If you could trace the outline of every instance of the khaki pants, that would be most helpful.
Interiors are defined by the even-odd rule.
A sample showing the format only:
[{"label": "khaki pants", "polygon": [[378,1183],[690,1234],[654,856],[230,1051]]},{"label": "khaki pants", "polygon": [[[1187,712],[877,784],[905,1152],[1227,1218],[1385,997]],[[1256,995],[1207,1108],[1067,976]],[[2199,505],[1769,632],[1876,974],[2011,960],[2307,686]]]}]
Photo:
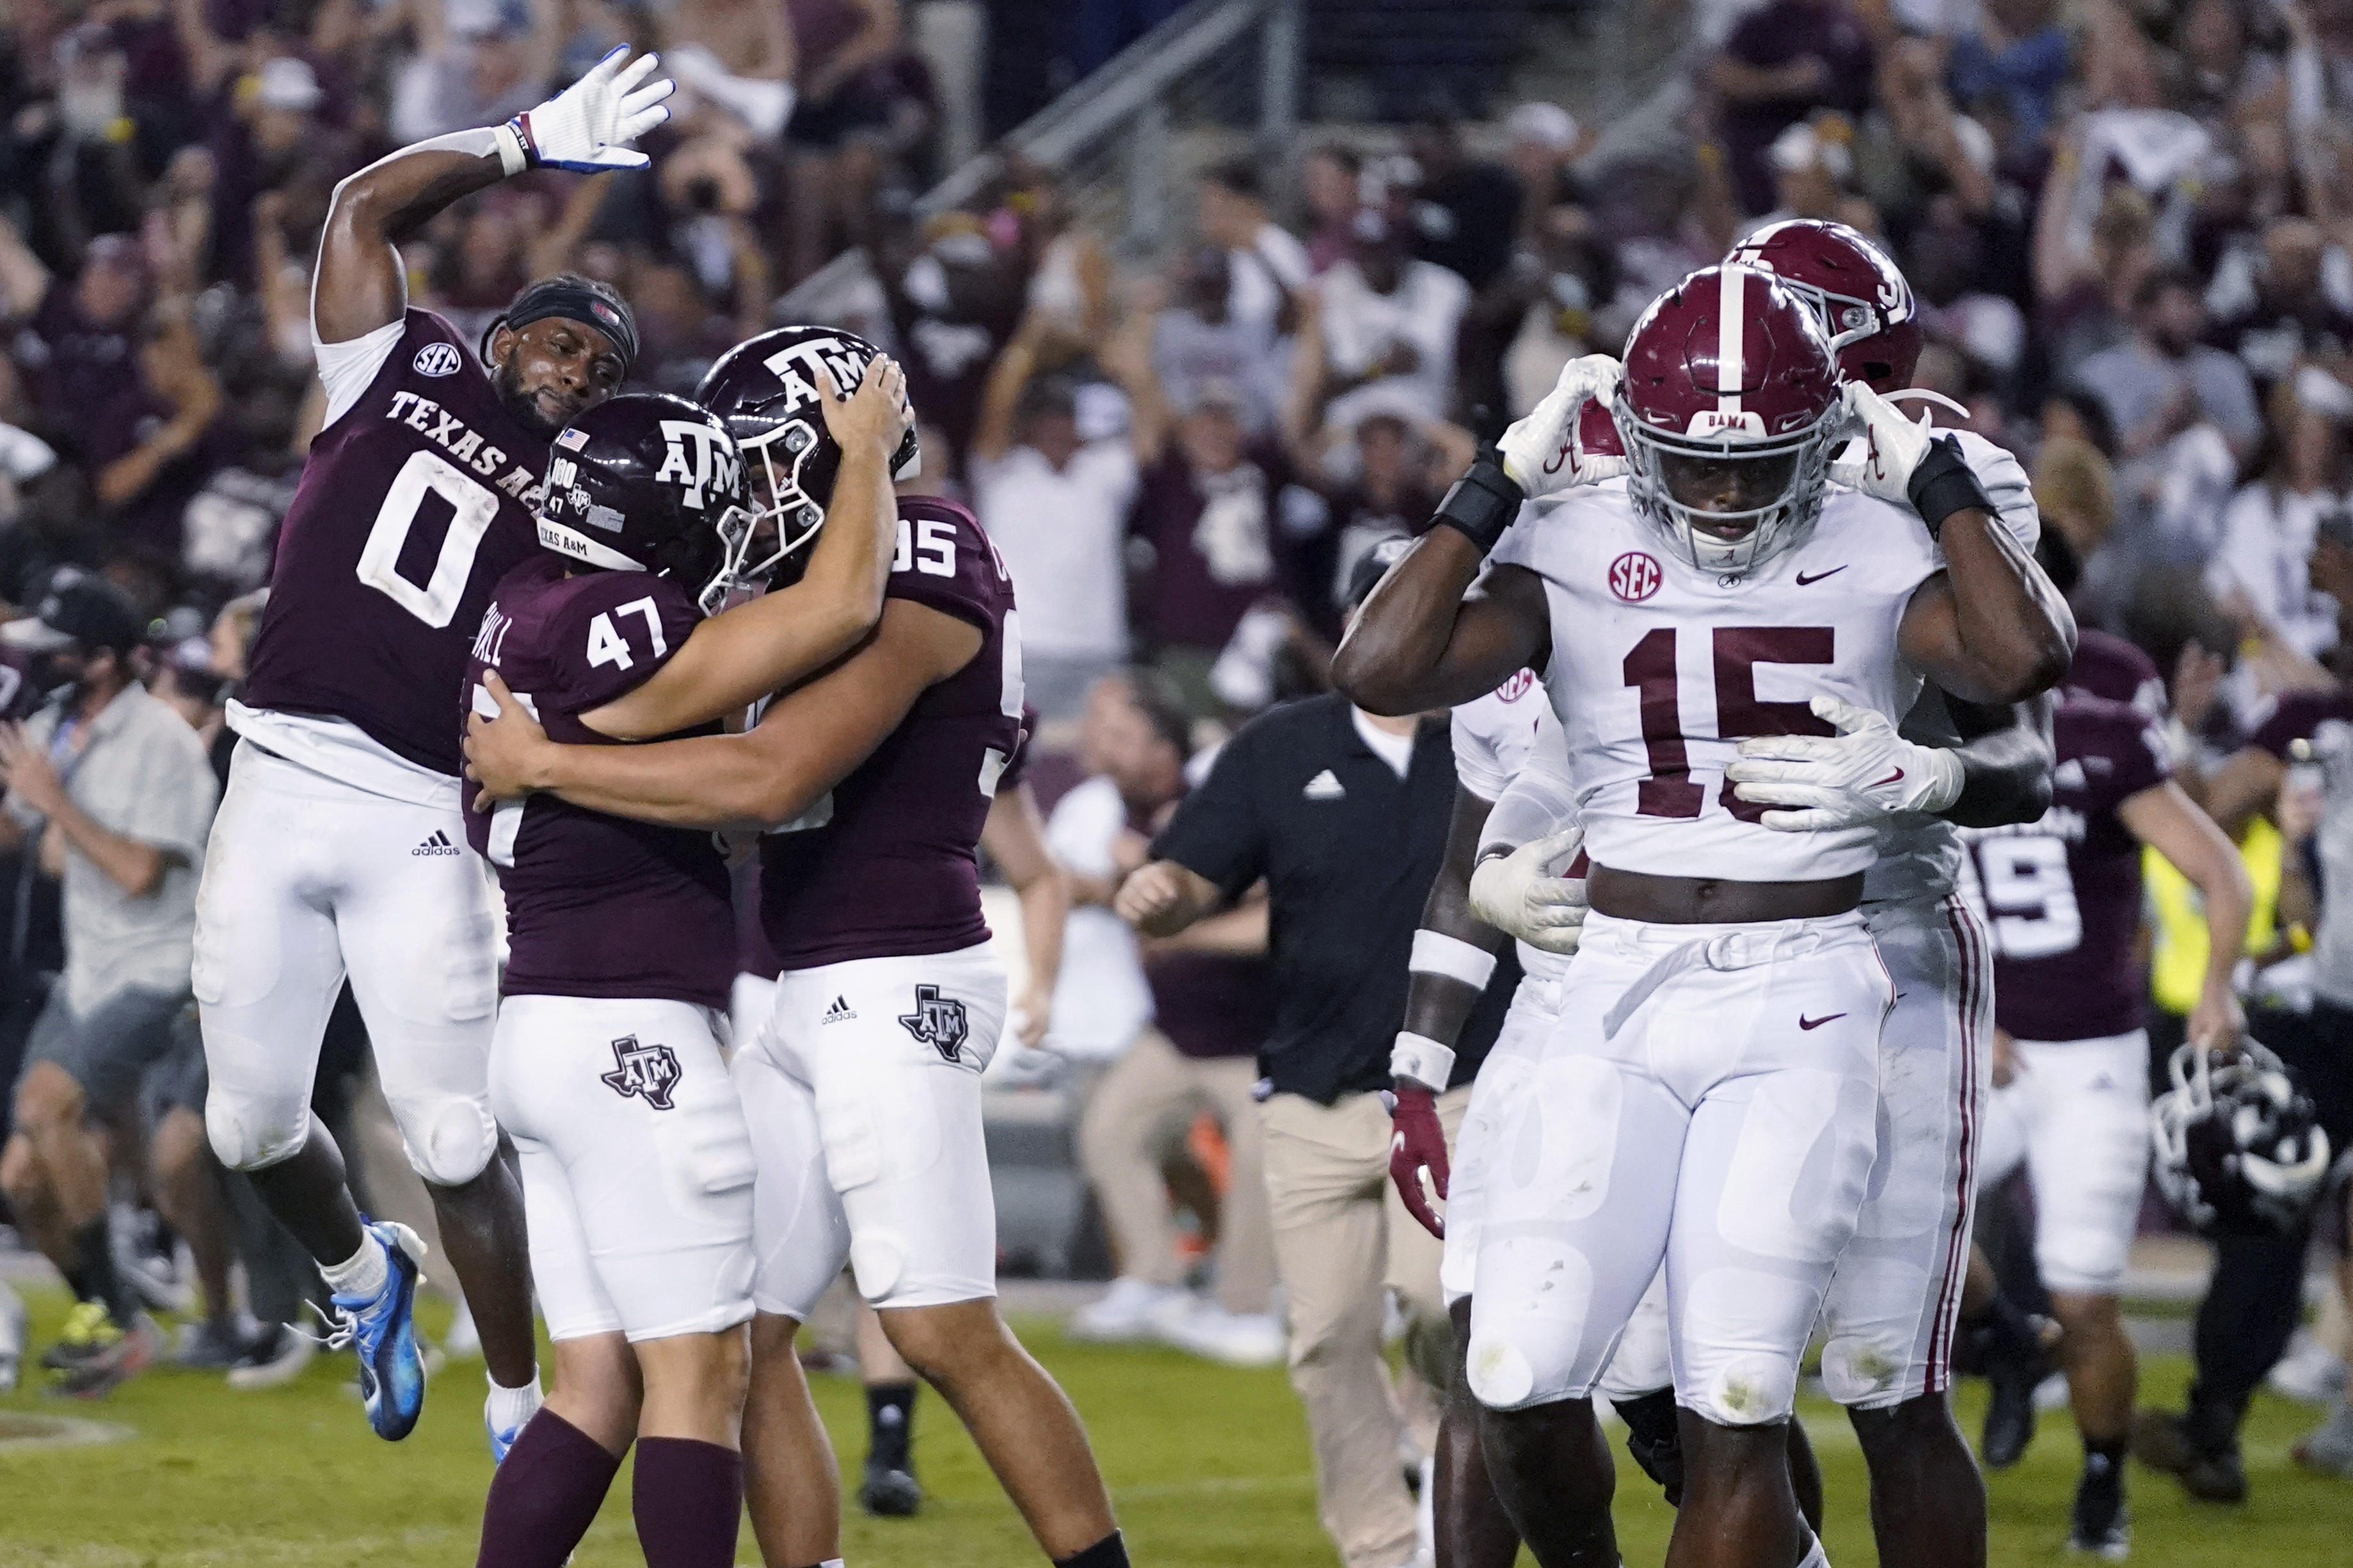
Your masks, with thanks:
[{"label": "khaki pants", "polygon": [[1254,1314],[1267,1311],[1275,1268],[1263,1170],[1261,1129],[1250,1092],[1257,1075],[1253,1058],[1187,1058],[1156,1029],[1146,1028],[1100,1079],[1089,1099],[1079,1132],[1082,1167],[1097,1195],[1124,1275],[1163,1286],[1178,1285],[1184,1276],[1160,1156],[1205,1104],[1221,1122],[1230,1152],[1229,1180],[1220,1207],[1217,1258],[1218,1300],[1229,1312]]},{"label": "khaki pants", "polygon": [[[1392,1395],[1381,1343],[1385,1289],[1394,1289],[1409,1322],[1409,1354],[1427,1383],[1443,1391],[1452,1339],[1438,1278],[1441,1244],[1409,1215],[1388,1178],[1391,1120],[1378,1094],[1359,1092],[1326,1107],[1297,1095],[1277,1094],[1261,1106],[1276,1260],[1289,1300],[1289,1375],[1308,1415],[1315,1459],[1321,1518],[1348,1568],[1395,1568],[1412,1560],[1417,1547],[1416,1509],[1401,1474],[1398,1450],[1409,1421]],[[1451,1142],[1467,1103],[1469,1089],[1442,1095],[1437,1105]]]}]

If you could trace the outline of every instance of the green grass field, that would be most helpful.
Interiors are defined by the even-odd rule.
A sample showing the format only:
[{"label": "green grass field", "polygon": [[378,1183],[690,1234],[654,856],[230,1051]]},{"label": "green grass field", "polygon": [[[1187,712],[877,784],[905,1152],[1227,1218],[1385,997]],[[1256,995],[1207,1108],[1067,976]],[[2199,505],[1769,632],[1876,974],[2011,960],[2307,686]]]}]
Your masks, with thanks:
[{"label": "green grass field", "polygon": [[[85,1568],[329,1568],[470,1564],[490,1466],[480,1424],[480,1367],[458,1367],[436,1382],[417,1433],[396,1447],[369,1436],[338,1357],[280,1390],[232,1394],[211,1374],[158,1371],[96,1404],[58,1400],[28,1388],[0,1401],[0,1410],[71,1415],[121,1424],[137,1436],[110,1447],[0,1451],[0,1565]],[[1170,1351],[1100,1348],[1067,1342],[1049,1321],[1018,1325],[1085,1414],[1136,1561],[1144,1568],[1324,1568],[1337,1561],[1317,1525],[1303,1419],[1281,1373],[1223,1371]],[[2287,1461],[2287,1444],[2316,1418],[2305,1408],[2264,1396],[2246,1435],[2253,1500],[2238,1510],[2189,1504],[2169,1479],[2135,1472],[2136,1563],[2161,1568],[2353,1568],[2353,1487],[2305,1476]],[[918,1468],[931,1498],[919,1519],[879,1522],[846,1506],[846,1559],[857,1568],[997,1568],[1042,1561],[970,1445],[937,1399],[926,1397],[918,1415]],[[2078,1452],[2064,1414],[2048,1418],[2025,1462],[1992,1481],[1994,1564],[2059,1563]],[[1842,1568],[1876,1562],[1865,1521],[1863,1468],[1841,1415],[1812,1402],[1803,1411],[1827,1473],[1830,1552]],[[1628,1563],[1659,1563],[1672,1514],[1630,1463],[1621,1460],[1618,1518]],[[617,1568],[638,1562],[624,1474],[577,1558],[578,1568]],[[862,1450],[863,1401],[852,1379],[818,1378],[818,1396],[850,1472]],[[66,1303],[56,1290],[31,1292],[37,1345],[47,1343]],[[2188,1369],[2176,1356],[2145,1369],[2151,1394],[2177,1400]],[[1973,1386],[1962,1400],[1972,1429],[1981,1403]],[[747,1528],[738,1559],[757,1560]]]}]

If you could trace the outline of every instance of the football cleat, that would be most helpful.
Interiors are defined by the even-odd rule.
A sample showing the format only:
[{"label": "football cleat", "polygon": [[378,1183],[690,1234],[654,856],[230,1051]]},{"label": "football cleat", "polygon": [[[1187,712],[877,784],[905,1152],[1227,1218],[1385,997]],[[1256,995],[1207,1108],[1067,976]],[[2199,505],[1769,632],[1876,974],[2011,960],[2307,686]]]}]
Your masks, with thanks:
[{"label": "football cleat", "polygon": [[386,1250],[388,1277],[383,1288],[372,1298],[355,1298],[338,1293],[332,1297],[335,1328],[324,1342],[328,1349],[352,1348],[357,1354],[360,1392],[372,1430],[387,1441],[399,1441],[412,1431],[421,1413],[426,1375],[413,1325],[415,1297],[425,1245],[411,1228],[395,1222],[369,1222],[365,1230]]},{"label": "football cleat", "polygon": [[2196,1431],[2191,1416],[2163,1411],[2141,1411],[2136,1417],[2131,1442],[2132,1455],[2150,1468],[2175,1475],[2191,1496],[2206,1501],[2238,1503],[2245,1501],[2248,1485],[2235,1434]]},{"label": "football cleat", "polygon": [[871,1458],[866,1462],[862,1482],[858,1496],[860,1506],[871,1516],[898,1518],[913,1516],[919,1511],[923,1495],[921,1486],[908,1471],[890,1468]]},{"label": "football cleat", "polygon": [[2018,1463],[2034,1436],[2037,1410],[2034,1392],[2055,1367],[2062,1331],[2054,1321],[2034,1314],[2021,1314],[2021,1321],[2036,1338],[2025,1342],[1993,1323],[1973,1331],[1982,1336],[1982,1363],[1989,1392],[1981,1445],[1981,1458],[1989,1469],[2005,1469]]},{"label": "football cleat", "polygon": [[2110,1561],[2122,1561],[2129,1555],[2130,1534],[2121,1470],[2104,1458],[2095,1458],[2083,1472],[2073,1505],[2068,1549],[2072,1552],[2094,1554]]},{"label": "football cleat", "polygon": [[81,1302],[70,1313],[61,1342],[43,1360],[53,1373],[51,1392],[80,1398],[99,1398],[145,1368],[164,1352],[163,1333],[151,1318],[141,1312],[127,1328],[117,1323],[100,1302]]},{"label": "football cleat", "polygon": [[279,1386],[299,1376],[316,1353],[317,1342],[288,1324],[275,1323],[263,1325],[227,1370],[226,1380],[230,1388],[246,1391]]},{"label": "football cleat", "polygon": [[[494,1465],[502,1463],[530,1421],[544,1402],[535,1378],[527,1391],[529,1403],[517,1419],[501,1423],[498,1411],[501,1401],[495,1384],[484,1405],[484,1424]],[[512,1398],[507,1403],[512,1405],[521,1402]]]},{"label": "football cleat", "polygon": [[2314,1473],[2341,1479],[2353,1479],[2353,1406],[2341,1403],[2333,1410],[2328,1420],[2292,1444],[2291,1456],[2299,1466]]}]

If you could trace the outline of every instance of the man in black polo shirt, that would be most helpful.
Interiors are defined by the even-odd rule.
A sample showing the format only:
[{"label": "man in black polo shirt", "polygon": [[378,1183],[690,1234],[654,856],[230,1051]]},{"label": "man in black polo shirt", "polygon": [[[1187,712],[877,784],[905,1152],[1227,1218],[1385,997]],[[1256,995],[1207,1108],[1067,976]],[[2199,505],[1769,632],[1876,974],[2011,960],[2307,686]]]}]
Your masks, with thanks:
[{"label": "man in black polo shirt", "polygon": [[[1307,1410],[1315,1452],[1321,1515],[1348,1568],[1400,1568],[1417,1556],[1415,1510],[1397,1464],[1400,1424],[1382,1366],[1383,1290],[1394,1287],[1408,1317],[1412,1361],[1434,1389],[1445,1387],[1451,1331],[1437,1280],[1440,1244],[1410,1216],[1387,1177],[1391,1123],[1382,1098],[1423,900],[1442,860],[1456,779],[1445,716],[1398,720],[1367,715],[1335,693],[1264,713],[1236,734],[1117,895],[1116,911],[1147,935],[1166,936],[1223,907],[1263,876],[1268,883],[1278,1013],[1260,1058],[1261,1112],[1277,1265],[1289,1299],[1291,1379]],[[1437,1104],[1451,1139],[1518,978],[1508,956],[1461,1037],[1451,1088]]]}]

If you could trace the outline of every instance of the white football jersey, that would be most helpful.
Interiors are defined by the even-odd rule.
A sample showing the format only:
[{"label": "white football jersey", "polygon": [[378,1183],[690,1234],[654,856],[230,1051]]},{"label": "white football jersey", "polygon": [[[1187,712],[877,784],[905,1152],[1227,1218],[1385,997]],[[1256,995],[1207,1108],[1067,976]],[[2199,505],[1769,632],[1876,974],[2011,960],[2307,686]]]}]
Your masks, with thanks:
[{"label": "white football jersey", "polygon": [[1878,855],[1872,826],[1786,833],[1762,826],[1763,806],[1738,800],[1723,776],[1740,738],[1761,734],[1834,732],[1807,705],[1815,694],[1831,694],[1899,721],[1919,695],[1924,679],[1899,658],[1897,627],[1915,590],[1939,567],[1922,523],[1910,512],[1833,486],[1810,534],[1744,578],[1704,574],[1679,556],[1660,530],[1639,516],[1620,480],[1571,491],[1540,518],[1510,530],[1493,559],[1529,568],[1546,581],[1553,647],[1544,681],[1561,723],[1593,863],[1645,874],[1760,881],[1827,879],[1866,870]]},{"label": "white football jersey", "polygon": [[[1887,816],[1878,829],[1877,861],[1866,875],[1864,901],[1941,899],[1955,889],[1964,853],[1957,827],[1941,818],[1923,813],[1905,812]],[[2028,477],[2014,456],[1974,431],[1954,430],[1965,458],[1995,506],[1999,521],[2031,553],[2040,539],[2040,520]],[[1940,694],[1931,689],[1906,716],[1900,728],[1904,737],[1920,743],[1949,747],[1960,742]]]},{"label": "white football jersey", "polygon": [[[1557,758],[1562,747],[1560,726],[1535,673],[1523,668],[1491,693],[1451,710],[1451,732],[1459,785],[1489,803],[1496,802],[1537,752],[1548,752]],[[1532,980],[1548,983],[1566,972],[1569,958],[1542,952],[1523,942],[1515,944],[1522,971]]]}]

